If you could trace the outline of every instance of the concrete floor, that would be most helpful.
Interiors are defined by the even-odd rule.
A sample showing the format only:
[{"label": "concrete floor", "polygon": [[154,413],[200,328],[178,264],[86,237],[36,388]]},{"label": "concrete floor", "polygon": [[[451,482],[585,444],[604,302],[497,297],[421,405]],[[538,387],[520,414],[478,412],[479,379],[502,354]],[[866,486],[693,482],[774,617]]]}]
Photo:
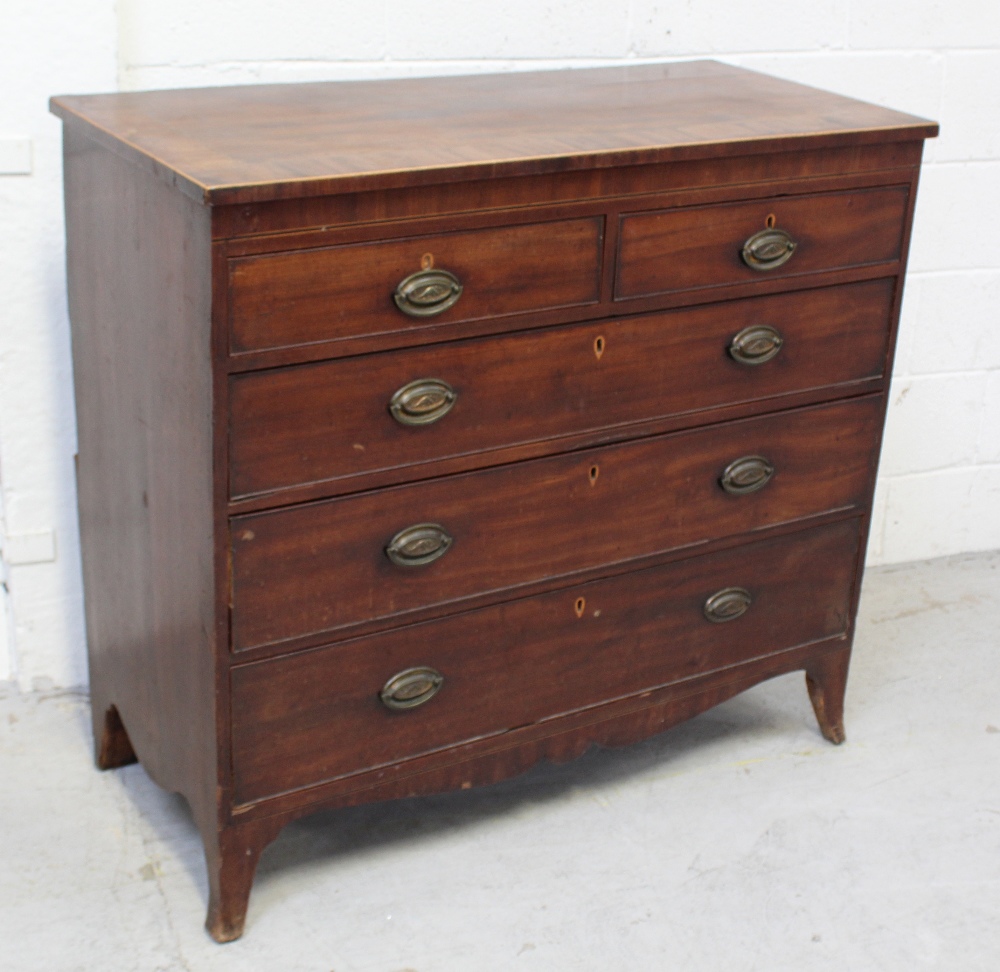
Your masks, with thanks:
[{"label": "concrete floor", "polygon": [[1000,959],[1000,563],[1000,552],[875,570],[867,574],[847,707],[847,744],[832,748],[817,733],[800,674],[776,679],[648,743],[617,751],[594,751],[571,765],[539,767],[521,778],[483,790],[324,814],[290,826],[263,857],[242,941],[218,947],[202,931],[207,888],[200,846],[183,800],[159,790],[137,766],[103,775],[92,768],[86,698],[72,693],[0,696],[0,967],[8,972],[207,970],[353,972],[544,970],[751,972],[938,969],[959,972],[997,969]]}]

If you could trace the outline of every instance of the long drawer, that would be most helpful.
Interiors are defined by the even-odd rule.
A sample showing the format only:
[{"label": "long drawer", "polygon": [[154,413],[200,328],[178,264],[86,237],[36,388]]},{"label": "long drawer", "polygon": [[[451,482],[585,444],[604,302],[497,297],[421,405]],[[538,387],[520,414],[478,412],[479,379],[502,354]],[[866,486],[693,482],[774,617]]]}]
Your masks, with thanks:
[{"label": "long drawer", "polygon": [[622,215],[615,294],[618,299],[701,289],[895,261],[900,258],[909,193],[905,186],[783,197]]},{"label": "long drawer", "polygon": [[229,264],[231,351],[238,353],[408,330],[413,328],[594,303],[599,299],[604,217],[593,217],[516,225],[235,258]]},{"label": "long drawer", "polygon": [[347,629],[359,623],[386,620],[429,606],[456,605],[466,599],[719,538],[736,535],[830,511],[863,505],[875,462],[883,404],[878,395],[714,426],[279,510],[234,517],[231,521],[233,647],[236,651]]},{"label": "long drawer", "polygon": [[844,385],[883,374],[895,279],[878,280],[630,318],[555,328],[234,376],[230,390],[230,489],[236,498],[298,485],[347,478],[367,472],[396,469],[446,458],[739,403],[760,402],[762,410],[783,394]]},{"label": "long drawer", "polygon": [[704,556],[380,634],[345,644],[237,667],[232,670],[233,760],[237,803],[245,803],[530,724],[810,642],[841,635],[846,632],[859,539],[859,522],[853,519]]}]

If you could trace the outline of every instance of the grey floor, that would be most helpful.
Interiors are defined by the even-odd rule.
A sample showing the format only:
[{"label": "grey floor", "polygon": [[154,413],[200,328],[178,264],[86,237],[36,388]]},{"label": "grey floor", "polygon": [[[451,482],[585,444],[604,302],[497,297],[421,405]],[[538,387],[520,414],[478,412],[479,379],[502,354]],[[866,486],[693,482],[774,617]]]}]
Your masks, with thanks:
[{"label": "grey floor", "polygon": [[438,972],[442,970],[679,970],[741,972],[903,970],[994,971],[1000,959],[1000,552],[876,570],[867,574],[847,707],[848,743],[833,748],[818,736],[800,675],[779,678],[647,743],[616,751],[594,751],[571,765],[539,767],[516,780],[484,790],[325,814],[290,826],[263,857],[243,940],[218,947],[202,931],[207,884],[199,844],[184,803],[154,786],[138,766],[103,774],[92,769],[86,698],[75,694],[0,695],[0,968],[8,972],[205,970],[355,972]]}]

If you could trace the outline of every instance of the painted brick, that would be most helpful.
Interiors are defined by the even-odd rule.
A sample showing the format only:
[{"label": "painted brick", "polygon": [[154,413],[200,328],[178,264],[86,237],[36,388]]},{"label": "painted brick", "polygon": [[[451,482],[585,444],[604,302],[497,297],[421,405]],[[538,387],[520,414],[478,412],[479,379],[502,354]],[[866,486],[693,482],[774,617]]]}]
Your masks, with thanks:
[{"label": "painted brick", "polygon": [[957,376],[911,377],[894,381],[887,420],[880,470],[886,476],[935,470],[972,463],[975,457],[980,425],[980,416],[986,385],[986,376],[983,372]]},{"label": "painted brick", "polygon": [[894,0],[883,2],[857,2],[851,4],[849,46],[853,48],[900,49],[925,48],[973,48],[1000,47],[1000,6],[993,0],[915,0],[905,3]]},{"label": "painted brick", "polygon": [[541,4],[526,0],[510,0],[505,4],[482,5],[460,0],[444,0],[430,5],[390,0],[366,4],[340,3],[321,5],[312,0],[291,0],[286,4],[240,3],[230,0],[208,4],[185,0],[167,6],[136,0],[126,0],[119,6],[126,69],[170,66],[309,61],[329,63],[382,59],[479,61],[509,58],[565,58],[622,57],[628,54],[629,20],[623,8],[596,0],[563,0]]},{"label": "painted brick", "polygon": [[[58,144],[59,126],[47,112],[47,100],[50,95],[66,91],[113,90],[116,82],[116,25],[114,0],[49,0],[44,4],[23,0],[3,0],[3,28],[0,32],[0,83],[6,95],[3,107],[3,130],[35,138],[42,132],[48,133],[54,144]],[[35,143],[36,167],[44,148]]]},{"label": "painted brick", "polygon": [[4,228],[4,248],[0,266],[0,290],[4,295],[0,336],[0,457],[5,528],[8,534],[54,531],[60,539],[56,562],[8,569],[10,596],[6,604],[16,658],[2,667],[28,688],[40,677],[64,686],[85,682],[84,635],[73,463],[75,441],[63,245],[60,125],[47,111],[47,97],[58,92],[114,90],[117,74],[115,0],[54,0],[44,5],[12,0],[5,7],[5,23],[17,26],[0,34],[0,84],[15,95],[6,99],[4,127],[33,140],[32,176],[0,180],[0,223]]},{"label": "painted brick", "polygon": [[845,5],[839,0],[818,0],[806,4],[790,0],[778,0],[766,6],[746,3],[679,3],[660,0],[632,0],[633,50],[638,56],[700,56],[735,52],[846,48],[848,21]]},{"label": "painted brick", "polygon": [[896,563],[966,552],[1000,548],[1000,466],[984,466],[977,468],[958,469],[894,479],[888,483],[888,514],[886,519],[881,563]]},{"label": "painted brick", "polygon": [[281,4],[234,0],[174,0],[170,3],[154,3],[147,0],[118,0],[121,57],[123,66],[144,65],[197,64],[284,59],[360,60],[382,58],[385,53],[385,3],[373,0],[362,3],[346,2],[320,3],[315,0],[285,0]]},{"label": "painted brick", "polygon": [[11,566],[37,564],[56,561],[56,540],[54,531],[39,531],[25,534],[7,534],[4,546],[4,557]]},{"label": "painted brick", "polygon": [[9,594],[8,572],[5,552],[6,546],[4,529],[3,492],[0,488],[0,683],[11,681],[15,675],[15,655],[16,643],[14,638]]},{"label": "painted brick", "polygon": [[21,175],[30,175],[32,171],[32,143],[29,137],[0,137],[0,176]]},{"label": "painted brick", "polygon": [[947,55],[941,112],[947,123],[943,124],[935,156],[936,160],[979,160],[1000,158],[1000,125],[996,124],[1000,116],[1000,50],[951,52]]},{"label": "painted brick", "polygon": [[619,64],[621,59],[524,59],[487,60],[433,60],[330,61],[215,62],[201,65],[132,66],[125,72],[123,84],[127,90],[139,90],[216,85],[299,82],[463,75],[479,73],[542,70],[557,70]]},{"label": "painted brick", "polygon": [[914,334],[908,362],[908,371],[913,374],[927,374],[1000,368],[1000,271],[976,271],[935,274],[915,278],[907,284],[920,292],[914,320],[906,322]]},{"label": "painted brick", "polygon": [[982,412],[982,422],[977,453],[977,462],[985,464],[1000,463],[1000,369],[989,374]]},{"label": "painted brick", "polygon": [[917,337],[917,330],[921,314],[923,281],[919,275],[907,274],[904,291],[897,336],[893,369],[893,376],[905,376],[909,374],[913,348]]},{"label": "painted brick", "polygon": [[865,560],[867,564],[877,564],[883,562],[884,535],[887,514],[888,484],[887,480],[880,480],[876,487],[873,503],[871,522]]},{"label": "painted brick", "polygon": [[[64,565],[57,563],[9,568],[9,579],[14,607],[13,633],[16,642],[18,682],[23,690],[30,690],[44,685],[71,686],[86,684],[87,679],[87,664],[82,625],[82,590],[78,580],[79,562]],[[75,596],[68,597],[65,593],[72,583]]]},{"label": "painted brick", "polygon": [[440,0],[433,4],[415,4],[407,0],[386,0],[386,52],[390,59],[418,59],[591,58],[624,57],[629,53],[629,20],[626,6],[599,0],[507,0],[503,3],[470,3],[466,0]]},{"label": "painted brick", "polygon": [[1000,208],[1000,162],[987,162],[933,164],[924,170],[918,195],[910,258],[911,271],[1000,269],[1000,224],[997,219]]},{"label": "painted brick", "polygon": [[15,673],[13,668],[15,645],[10,635],[10,618],[8,608],[8,598],[3,596],[0,600],[0,688],[4,682],[13,681]]}]

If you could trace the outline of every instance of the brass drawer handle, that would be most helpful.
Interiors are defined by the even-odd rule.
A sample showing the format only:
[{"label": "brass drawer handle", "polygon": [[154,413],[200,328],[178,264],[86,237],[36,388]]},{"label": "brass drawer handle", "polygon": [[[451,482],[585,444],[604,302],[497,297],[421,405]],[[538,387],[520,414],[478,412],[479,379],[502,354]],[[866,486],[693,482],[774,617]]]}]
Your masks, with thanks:
[{"label": "brass drawer handle", "polygon": [[424,523],[408,527],[398,532],[391,540],[385,550],[390,561],[398,566],[411,567],[428,564],[442,557],[450,548],[454,539],[438,524]]},{"label": "brass drawer handle", "polygon": [[380,699],[387,708],[396,711],[411,709],[424,704],[434,697],[443,685],[444,679],[443,675],[431,667],[421,666],[401,671],[386,682],[380,692]]},{"label": "brass drawer handle", "polygon": [[761,489],[769,482],[775,471],[774,466],[764,457],[755,455],[742,457],[730,463],[723,472],[719,482],[723,489],[728,493],[734,495],[745,495]]},{"label": "brass drawer handle", "polygon": [[733,337],[728,349],[729,355],[738,363],[748,366],[756,366],[772,360],[780,351],[784,343],[781,335],[775,328],[765,325],[753,325],[743,329]]},{"label": "brass drawer handle", "polygon": [[412,381],[396,390],[389,403],[389,410],[393,418],[399,423],[406,426],[420,426],[432,424],[442,418],[451,410],[457,399],[457,394],[447,382],[431,378]]},{"label": "brass drawer handle", "polygon": [[744,614],[752,604],[752,597],[746,589],[739,587],[729,587],[720,590],[706,600],[703,608],[705,617],[713,623],[722,623],[734,620]]},{"label": "brass drawer handle", "polygon": [[441,313],[454,305],[462,294],[463,286],[455,275],[445,270],[437,269],[429,269],[416,272],[404,278],[397,286],[393,296],[397,307],[404,313],[412,317],[430,317]]},{"label": "brass drawer handle", "polygon": [[746,265],[754,270],[763,271],[771,270],[781,266],[789,260],[795,251],[797,244],[785,230],[768,228],[753,235],[747,239],[742,249],[742,257]]}]

